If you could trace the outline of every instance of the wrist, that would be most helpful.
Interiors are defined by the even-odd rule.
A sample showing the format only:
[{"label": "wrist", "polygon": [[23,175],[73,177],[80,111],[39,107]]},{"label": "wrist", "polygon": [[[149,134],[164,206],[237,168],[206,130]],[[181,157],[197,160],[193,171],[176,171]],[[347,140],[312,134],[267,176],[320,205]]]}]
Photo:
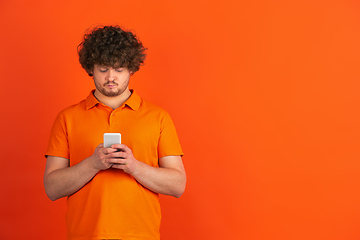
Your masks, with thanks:
[{"label": "wrist", "polygon": [[144,164],[146,165],[146,164],[142,162],[137,160],[137,159],[134,158],[132,166],[128,169],[128,173],[134,177],[141,175],[142,169]]},{"label": "wrist", "polygon": [[88,170],[86,171],[94,172],[95,174],[102,169],[99,169],[96,163],[95,157],[93,155],[83,160],[82,162],[84,165],[84,167]]}]

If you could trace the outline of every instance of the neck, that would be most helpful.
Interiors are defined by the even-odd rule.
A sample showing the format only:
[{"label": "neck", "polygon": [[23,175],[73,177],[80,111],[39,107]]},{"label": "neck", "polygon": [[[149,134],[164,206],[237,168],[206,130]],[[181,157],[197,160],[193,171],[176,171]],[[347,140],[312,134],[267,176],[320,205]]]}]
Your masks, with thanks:
[{"label": "neck", "polygon": [[118,96],[113,97],[109,97],[102,94],[96,89],[94,93],[94,95],[97,99],[100,102],[112,108],[113,109],[115,109],[119,107],[124,104],[124,102],[128,100],[132,93],[131,92],[128,88],[123,92],[123,93]]}]

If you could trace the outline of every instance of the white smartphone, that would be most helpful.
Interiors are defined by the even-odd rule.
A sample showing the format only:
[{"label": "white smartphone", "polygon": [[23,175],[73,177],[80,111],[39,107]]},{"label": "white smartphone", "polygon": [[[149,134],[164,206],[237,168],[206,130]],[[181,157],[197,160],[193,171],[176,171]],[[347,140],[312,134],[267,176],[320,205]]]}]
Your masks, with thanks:
[{"label": "white smartphone", "polygon": [[104,146],[105,148],[109,148],[114,144],[121,144],[121,134],[119,133],[104,133],[104,137],[103,135],[104,141]]}]

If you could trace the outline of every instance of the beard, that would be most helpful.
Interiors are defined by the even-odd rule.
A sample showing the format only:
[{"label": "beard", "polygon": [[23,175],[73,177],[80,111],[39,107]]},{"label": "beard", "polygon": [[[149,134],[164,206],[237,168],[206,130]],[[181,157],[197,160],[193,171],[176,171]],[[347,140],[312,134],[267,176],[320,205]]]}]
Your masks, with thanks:
[{"label": "beard", "polygon": [[[128,81],[125,85],[124,83],[124,87],[120,88],[118,87],[119,85],[117,82],[113,81],[109,81],[105,83],[101,86],[96,80],[94,77],[94,82],[97,90],[103,95],[107,97],[116,97],[120,95],[127,89],[128,83]],[[117,86],[111,89],[106,88],[106,87],[109,83],[110,84]]]}]

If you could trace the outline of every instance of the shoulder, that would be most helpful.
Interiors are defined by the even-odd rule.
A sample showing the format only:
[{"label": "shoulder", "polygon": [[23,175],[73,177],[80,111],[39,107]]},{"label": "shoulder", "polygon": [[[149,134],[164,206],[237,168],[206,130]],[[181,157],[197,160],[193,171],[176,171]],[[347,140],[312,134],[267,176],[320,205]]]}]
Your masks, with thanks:
[{"label": "shoulder", "polygon": [[141,103],[140,107],[143,107],[141,108],[151,110],[153,111],[166,112],[166,110],[159,106],[142,98],[141,99]]},{"label": "shoulder", "polygon": [[95,98],[93,94],[94,90],[92,90],[87,97],[79,102],[68,107],[60,111],[59,115],[68,116],[66,115],[78,114],[86,111],[87,110],[91,109],[99,103],[97,99]]},{"label": "shoulder", "polygon": [[160,117],[160,118],[169,117],[169,113],[163,108],[157,105],[146,100],[142,99],[139,110],[146,113],[146,114],[150,114],[154,116],[154,115]]},{"label": "shoulder", "polygon": [[150,123],[150,122],[157,123],[161,130],[170,128],[170,129],[174,128],[174,123],[168,111],[161,107],[148,101],[142,99],[142,103],[139,109],[142,114],[141,115],[142,119],[147,122]]},{"label": "shoulder", "polygon": [[59,112],[58,117],[65,118],[69,117],[84,111],[86,110],[86,100],[85,100],[80,101],[80,102],[67,107]]}]

